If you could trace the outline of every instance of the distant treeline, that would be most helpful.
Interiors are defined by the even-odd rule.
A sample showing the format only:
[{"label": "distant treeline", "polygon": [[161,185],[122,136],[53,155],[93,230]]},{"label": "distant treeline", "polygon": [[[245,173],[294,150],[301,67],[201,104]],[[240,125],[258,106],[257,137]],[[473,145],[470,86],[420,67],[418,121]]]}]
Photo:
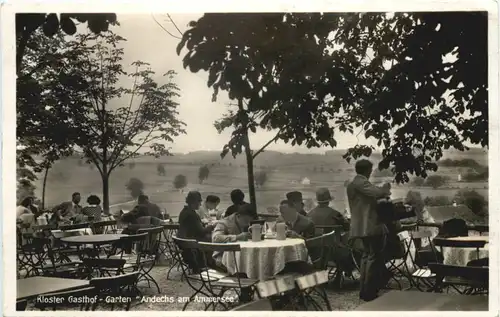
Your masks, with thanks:
[{"label": "distant treeline", "polygon": [[463,159],[456,160],[450,159],[445,159],[439,162],[439,165],[449,167],[455,167],[476,168],[481,167],[483,166],[473,159],[467,158]]}]

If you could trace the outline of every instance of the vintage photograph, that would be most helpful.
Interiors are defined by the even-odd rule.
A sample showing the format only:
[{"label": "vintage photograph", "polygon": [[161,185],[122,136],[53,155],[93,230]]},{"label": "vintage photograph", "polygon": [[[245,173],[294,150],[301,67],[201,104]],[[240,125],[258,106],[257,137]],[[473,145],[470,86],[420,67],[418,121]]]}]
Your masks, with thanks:
[{"label": "vintage photograph", "polygon": [[489,71],[489,12],[481,11],[413,12],[321,12],[227,13],[67,13],[35,12],[15,14],[16,130],[16,311],[487,311],[489,307],[489,92]]}]

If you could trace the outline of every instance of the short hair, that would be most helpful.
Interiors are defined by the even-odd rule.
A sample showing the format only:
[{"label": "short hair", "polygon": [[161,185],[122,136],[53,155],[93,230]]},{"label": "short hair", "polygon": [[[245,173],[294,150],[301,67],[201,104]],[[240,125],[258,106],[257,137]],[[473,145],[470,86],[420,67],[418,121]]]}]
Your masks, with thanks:
[{"label": "short hair", "polygon": [[355,170],[357,174],[364,174],[373,169],[373,163],[366,159],[361,159],[355,163]]},{"label": "short hair", "polygon": [[257,218],[257,212],[255,207],[251,204],[245,204],[238,207],[237,213],[241,215],[246,215],[254,217],[252,218]]},{"label": "short hair", "polygon": [[288,200],[283,200],[280,202],[280,206],[283,205],[285,205],[289,207],[294,207],[294,203],[292,201]]},{"label": "short hair", "polygon": [[74,192],[72,195],[72,199],[73,198],[76,196],[80,196],[82,195],[78,192]]},{"label": "short hair", "polygon": [[235,189],[231,191],[230,195],[231,201],[235,204],[239,204],[243,202],[245,197],[245,195],[242,190],[238,189]]},{"label": "short hair", "polygon": [[196,191],[191,191],[187,193],[186,200],[185,200],[187,204],[193,203],[196,202],[200,202],[202,201],[202,197],[200,192]]},{"label": "short hair", "polygon": [[218,196],[214,195],[208,195],[206,198],[206,202],[213,203],[217,204],[220,203],[220,198]]},{"label": "short hair", "polygon": [[101,201],[99,197],[96,195],[90,195],[87,199],[87,203],[91,205],[100,205]]},{"label": "short hair", "polygon": [[138,203],[146,203],[149,199],[150,198],[146,195],[142,194],[138,196]]},{"label": "short hair", "polygon": [[20,205],[26,207],[30,206],[33,203],[34,199],[33,197],[29,196],[27,197],[26,197],[21,201]]}]

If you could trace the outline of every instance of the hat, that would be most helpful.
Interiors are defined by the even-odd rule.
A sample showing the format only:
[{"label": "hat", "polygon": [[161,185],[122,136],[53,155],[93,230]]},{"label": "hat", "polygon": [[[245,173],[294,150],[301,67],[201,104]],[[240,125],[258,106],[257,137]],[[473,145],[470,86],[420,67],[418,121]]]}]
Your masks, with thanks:
[{"label": "hat", "polygon": [[198,202],[202,202],[202,197],[200,192],[196,191],[189,191],[186,197],[186,203]]},{"label": "hat", "polygon": [[330,191],[326,188],[319,188],[316,192],[316,199],[318,203],[325,203],[330,201],[333,200],[332,195],[331,197]]},{"label": "hat", "polygon": [[303,200],[302,193],[298,191],[293,191],[286,194],[286,196],[287,200],[291,202],[302,202]]}]

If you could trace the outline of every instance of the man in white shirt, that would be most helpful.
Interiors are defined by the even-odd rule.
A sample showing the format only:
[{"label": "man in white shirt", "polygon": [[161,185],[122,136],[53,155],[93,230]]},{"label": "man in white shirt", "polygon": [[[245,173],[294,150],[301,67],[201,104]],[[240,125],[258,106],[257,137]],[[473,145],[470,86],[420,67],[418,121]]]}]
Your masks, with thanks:
[{"label": "man in white shirt", "polygon": [[32,214],[32,212],[30,209],[30,207],[33,203],[33,198],[31,197],[27,197],[25,198],[24,198],[16,209],[16,219],[20,219],[23,214]]},{"label": "man in white shirt", "polygon": [[217,206],[218,206],[220,202],[220,198],[214,195],[208,195],[206,198],[205,203],[196,211],[200,218],[204,224],[209,223],[210,223],[216,218],[217,212]]}]

